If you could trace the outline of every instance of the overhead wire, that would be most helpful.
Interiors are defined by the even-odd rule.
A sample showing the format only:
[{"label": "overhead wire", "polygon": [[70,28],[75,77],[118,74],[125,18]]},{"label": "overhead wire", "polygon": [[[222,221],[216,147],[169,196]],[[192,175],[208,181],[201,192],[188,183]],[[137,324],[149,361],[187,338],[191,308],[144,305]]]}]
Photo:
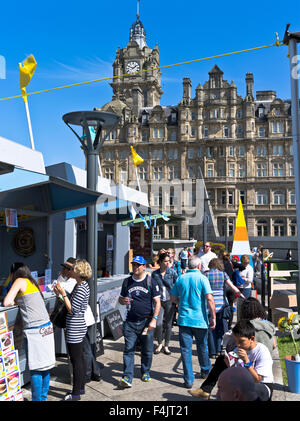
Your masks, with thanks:
[{"label": "overhead wire", "polygon": [[[276,46],[277,47],[284,45],[283,41],[279,41],[277,32],[276,34],[276,42],[272,44],[237,51],[215,55],[213,56],[196,59],[177,63],[156,67],[148,69],[144,69],[134,73],[129,73],[125,74],[106,77],[84,82],[80,82],[73,84],[66,85],[53,88],[46,89],[33,92],[27,92],[27,96],[39,94],[68,88],[73,87],[85,85],[93,83],[105,81],[110,80],[114,80],[120,78],[124,78],[133,77],[143,73],[156,71],[178,66],[214,59],[228,56],[238,54],[264,49]],[[22,94],[19,95],[11,96],[10,97],[0,98],[0,101],[3,101],[22,97]]]}]

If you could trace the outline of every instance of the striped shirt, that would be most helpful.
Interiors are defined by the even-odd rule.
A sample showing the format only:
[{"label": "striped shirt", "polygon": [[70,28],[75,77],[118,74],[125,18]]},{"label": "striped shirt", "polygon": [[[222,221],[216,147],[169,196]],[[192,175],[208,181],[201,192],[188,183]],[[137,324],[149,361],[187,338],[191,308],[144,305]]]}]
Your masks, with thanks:
[{"label": "striped shirt", "polygon": [[212,293],[215,303],[216,312],[220,311],[220,310],[224,304],[224,282],[229,279],[230,279],[228,275],[224,272],[220,271],[217,269],[209,269],[211,270],[205,272],[205,275],[208,279],[209,280],[212,291]]},{"label": "striped shirt", "polygon": [[82,284],[76,285],[72,293],[71,301],[72,307],[72,312],[67,314],[66,323],[66,339],[67,343],[81,343],[87,331],[87,328],[84,315],[87,308],[89,299],[90,291],[89,286],[87,282],[83,282]]}]

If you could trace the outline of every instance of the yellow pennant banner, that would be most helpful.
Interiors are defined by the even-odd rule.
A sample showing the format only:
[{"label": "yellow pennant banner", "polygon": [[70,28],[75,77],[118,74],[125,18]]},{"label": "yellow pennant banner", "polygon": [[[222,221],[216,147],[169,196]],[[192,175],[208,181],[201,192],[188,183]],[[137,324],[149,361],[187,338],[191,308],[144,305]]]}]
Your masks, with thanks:
[{"label": "yellow pennant banner", "polygon": [[133,161],[134,166],[136,167],[145,161],[144,160],[144,159],[139,156],[132,146],[131,145],[131,149]]}]

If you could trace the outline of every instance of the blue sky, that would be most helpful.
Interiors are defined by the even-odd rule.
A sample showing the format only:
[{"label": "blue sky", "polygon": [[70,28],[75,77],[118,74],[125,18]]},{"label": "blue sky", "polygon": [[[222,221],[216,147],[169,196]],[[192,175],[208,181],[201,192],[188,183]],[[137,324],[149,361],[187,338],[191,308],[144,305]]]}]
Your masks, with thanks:
[{"label": "blue sky", "polygon": [[[20,94],[18,64],[31,54],[36,57],[37,69],[27,89],[30,92],[111,76],[116,49],[126,47],[129,39],[129,28],[136,18],[136,0],[117,1],[113,2],[90,0],[85,11],[80,0],[42,2],[33,0],[26,2],[6,2],[1,4],[1,35],[0,54],[6,59],[6,79],[0,79],[0,98]],[[290,32],[300,31],[300,13],[299,0],[292,0],[285,6],[278,0],[269,0],[251,5],[239,0],[204,2],[197,0],[178,1],[141,0],[140,18],[146,30],[148,47],[159,45],[161,66],[274,43],[276,31],[282,40],[287,22],[291,24]],[[36,149],[43,153],[46,166],[65,161],[84,169],[84,157],[78,141],[62,120],[63,114],[73,111],[88,110],[101,106],[111,100],[112,90],[107,81],[52,92],[29,96],[29,106]],[[287,46],[271,48],[167,69],[162,71],[162,87],[164,92],[161,105],[176,105],[182,97],[182,78],[191,77],[193,97],[199,81],[202,85],[208,78],[208,73],[215,63],[223,70],[225,80],[234,81],[237,86],[239,95],[245,96],[245,74],[251,71],[254,75],[254,90],[276,90],[279,97],[285,99],[290,97],[289,61],[287,57]],[[30,142],[23,99],[18,98],[0,102],[0,135],[30,147]]]}]

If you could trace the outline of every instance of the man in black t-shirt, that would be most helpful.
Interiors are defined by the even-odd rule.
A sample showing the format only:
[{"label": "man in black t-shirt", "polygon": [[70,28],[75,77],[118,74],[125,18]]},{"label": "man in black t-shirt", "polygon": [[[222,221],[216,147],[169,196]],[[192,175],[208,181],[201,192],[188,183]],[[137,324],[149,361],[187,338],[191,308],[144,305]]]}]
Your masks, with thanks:
[{"label": "man in black t-shirt", "polygon": [[156,322],[161,308],[160,295],[160,289],[158,283],[145,273],[146,267],[146,260],[141,256],[137,256],[132,259],[133,272],[132,276],[124,280],[119,298],[119,304],[127,306],[127,316],[123,326],[123,332],[125,340],[125,347],[123,356],[124,368],[124,373],[119,385],[124,388],[132,387],[132,381],[134,370],[134,357],[137,340],[140,339],[141,349],[141,367],[142,381],[146,382],[150,381],[150,370],[152,362],[153,352],[153,341]]}]

